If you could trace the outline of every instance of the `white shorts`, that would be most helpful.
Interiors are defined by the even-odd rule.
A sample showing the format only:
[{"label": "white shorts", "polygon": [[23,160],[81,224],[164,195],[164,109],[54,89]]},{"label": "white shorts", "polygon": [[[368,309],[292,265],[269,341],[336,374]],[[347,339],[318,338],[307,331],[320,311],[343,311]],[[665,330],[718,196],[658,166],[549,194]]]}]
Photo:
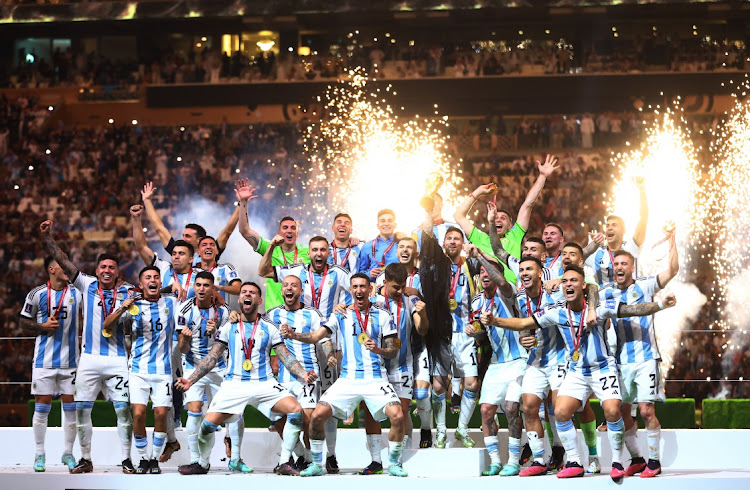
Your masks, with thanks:
[{"label": "white shorts", "polygon": [[400,399],[406,399],[410,400],[413,398],[414,378],[412,374],[406,373],[395,373],[388,376],[389,382]]},{"label": "white shorts", "polygon": [[623,403],[646,402],[654,403],[658,401],[663,402],[665,399],[661,377],[660,364],[660,360],[650,360],[637,363],[622,364],[619,366],[622,392],[622,397]]},{"label": "white shorts", "polygon": [[318,380],[310,384],[305,384],[296,380],[280,383],[287,390],[295,397],[303,409],[314,409],[316,406],[320,398],[320,381]]},{"label": "white shorts", "polygon": [[521,387],[526,367],[526,359],[521,358],[505,363],[493,363],[489,365],[482,384],[479,405],[486,404],[502,407],[505,402],[520,402],[522,392]]},{"label": "white shorts", "polygon": [[150,374],[142,374],[129,372],[129,380],[130,402],[131,404],[147,405],[150,398],[154,407],[172,407],[172,375]]},{"label": "white shorts", "polygon": [[566,367],[563,363],[555,365],[549,365],[544,368],[537,367],[532,365],[527,366],[522,383],[522,394],[532,394],[536,396],[541,400],[545,400],[550,391],[557,391],[565,377]]},{"label": "white shorts", "polygon": [[[185,394],[183,400],[185,404],[198,401],[203,402],[205,393],[206,401],[209,405],[216,395],[223,381],[223,376],[220,371],[215,370],[208,373],[191,386]],[[194,369],[184,371],[184,378],[187,379],[193,374]]]},{"label": "white shorts", "polygon": [[225,381],[211,403],[207,412],[232,414],[236,417],[231,417],[226,421],[231,422],[238,420],[240,415],[244,413],[245,407],[250,404],[272,421],[280,419],[284,414],[273,412],[272,409],[281,399],[294,396],[275,380],[275,379],[264,381],[243,381],[229,380]]},{"label": "white shorts", "polygon": [[101,356],[82,353],[79,361],[75,383],[75,401],[95,401],[99,393],[103,391],[107,401],[114,402],[129,402],[128,377],[128,359],[124,357]]},{"label": "white shorts", "polygon": [[400,404],[399,398],[395,391],[388,381],[384,379],[357,379],[339,378],[321,397],[320,402],[328,403],[332,407],[334,417],[341,420],[346,420],[362,400],[365,402],[374,420],[380,422],[386,420],[385,408],[388,403],[393,402]]},{"label": "white shorts", "polygon": [[430,373],[428,352],[425,346],[416,359],[414,363],[414,377],[415,381],[421,381],[429,383],[430,381]]},{"label": "white shorts", "polygon": [[609,370],[604,371],[600,370],[595,370],[590,374],[585,376],[579,371],[574,371],[568,370],[558,392],[558,397],[563,396],[569,396],[579,400],[583,405],[592,393],[602,402],[611,399],[622,399],[619,376],[614,359],[610,359]]},{"label": "white shorts", "polygon": [[53,395],[57,394],[72,395],[75,391],[75,384],[77,368],[59,368],[51,369],[34,367],[32,370],[32,376],[31,395]]},{"label": "white shorts", "polygon": [[[452,376],[456,378],[474,377],[478,377],[477,352],[474,339],[462,332],[455,332],[452,334],[450,358],[452,361]],[[446,373],[442,366],[438,365],[433,366],[432,375],[445,376],[450,373]]]}]

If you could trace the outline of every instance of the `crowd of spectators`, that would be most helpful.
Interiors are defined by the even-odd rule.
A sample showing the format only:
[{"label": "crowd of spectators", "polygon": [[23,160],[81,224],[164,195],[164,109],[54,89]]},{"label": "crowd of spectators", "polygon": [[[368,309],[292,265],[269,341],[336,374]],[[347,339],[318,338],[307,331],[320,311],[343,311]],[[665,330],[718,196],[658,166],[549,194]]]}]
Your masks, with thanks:
[{"label": "crowd of spectators", "polygon": [[[26,292],[45,281],[42,262],[45,252],[39,239],[38,226],[43,219],[52,218],[57,239],[67,244],[71,259],[84,271],[93,272],[95,258],[103,250],[120,255],[124,277],[132,281],[142,263],[131,245],[128,209],[138,198],[143,183],[153,179],[158,189],[154,202],[169,228],[180,232],[174,218],[183,203],[200,195],[227,212],[216,220],[223,222],[233,209],[233,183],[236,178],[248,176],[259,189],[260,199],[254,201],[252,221],[276,221],[280,202],[290,202],[289,189],[296,183],[288,177],[306,166],[300,125],[285,124],[229,125],[177,127],[107,126],[94,129],[74,129],[59,125],[41,131],[31,124],[29,115],[38,109],[33,97],[14,100],[0,99],[0,214],[0,337],[18,337],[30,335],[19,328],[18,317]],[[550,181],[534,211],[529,232],[539,234],[545,222],[556,221],[565,228],[567,238],[581,242],[605,213],[601,197],[609,188],[610,167],[607,148],[589,149],[574,145],[557,152],[562,167]],[[503,208],[518,209],[536,174],[535,163],[542,156],[524,148],[514,154],[491,152],[464,157],[463,161],[467,188],[491,181],[498,182]],[[673,379],[706,378],[700,370],[709,370],[714,380],[721,374],[718,344],[694,337],[677,353]],[[28,382],[33,340],[0,341],[0,382]],[[28,385],[0,385],[0,403],[23,403],[28,397]],[[702,397],[718,394],[720,387],[712,383],[690,383],[671,394]],[[747,366],[750,353],[741,351],[736,366]],[[451,147],[456,162],[465,150],[460,146]],[[480,224],[486,219],[480,206],[474,218]],[[700,322],[710,322],[712,310],[708,307]],[[748,386],[738,383],[737,390],[747,390]]]},{"label": "crowd of spectators", "polygon": [[25,51],[18,56],[19,62],[6,75],[0,75],[0,86],[23,87],[72,86],[80,88],[99,86],[128,88],[132,93],[141,84],[304,81],[334,79],[353,67],[365,67],[375,76],[386,79],[433,77],[469,77],[511,75],[577,74],[653,71],[676,71],[685,72],[744,69],[747,56],[745,50],[732,43],[658,42],[650,39],[614,46],[583,48],[574,46],[562,41],[483,42],[448,45],[425,43],[414,45],[375,44],[368,46],[353,44],[332,46],[328,52],[313,51],[308,57],[284,51],[277,55],[271,51],[252,56],[238,51],[231,55],[204,46],[186,51],[167,50],[158,55],[136,59],[111,59],[93,52],[87,53],[56,49],[49,60],[34,53],[33,62],[28,62]]}]

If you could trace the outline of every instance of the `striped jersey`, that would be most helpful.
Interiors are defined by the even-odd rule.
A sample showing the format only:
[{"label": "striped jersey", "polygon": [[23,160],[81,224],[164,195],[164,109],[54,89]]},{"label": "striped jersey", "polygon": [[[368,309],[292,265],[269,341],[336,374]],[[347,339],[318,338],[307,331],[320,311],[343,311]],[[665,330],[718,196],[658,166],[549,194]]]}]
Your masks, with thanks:
[{"label": "striped jersey", "polygon": [[451,269],[450,284],[452,285],[456,274],[459,274],[456,285],[454,297],[458,304],[457,308],[451,312],[453,328],[453,333],[463,333],[467,324],[468,324],[472,298],[475,291],[473,283],[473,277],[478,270],[478,267],[474,267],[475,261],[471,259],[467,260],[462,260],[460,264],[452,264]]},{"label": "striped jersey", "polygon": [[[617,300],[608,300],[599,305],[597,309],[597,324],[593,329],[588,329],[585,324],[585,316],[587,308],[580,312],[569,310],[566,302],[558,302],[553,306],[544,308],[535,312],[533,317],[541,329],[556,329],[565,342],[568,365],[568,369],[574,372],[579,372],[585,376],[589,376],[595,373],[609,373],[615,364],[608,345],[606,335],[606,320],[616,318],[618,307]],[[578,361],[573,361],[573,353],[576,349],[580,353]],[[581,340],[577,349],[576,348],[577,339]],[[584,323],[581,327],[582,319]]]},{"label": "striped jersey", "polygon": [[396,335],[397,331],[396,326],[389,312],[373,304],[367,312],[361,312],[360,316],[366,324],[364,330],[360,325],[356,312],[353,308],[348,308],[345,314],[333,314],[324,325],[337,339],[338,344],[343,356],[341,366],[340,377],[350,379],[387,379],[387,374],[382,357],[366,349],[364,344],[359,343],[358,337],[363,331],[381,347],[385,338]]},{"label": "striped jersey", "polygon": [[[516,278],[516,282],[515,284],[518,290],[522,290],[524,287],[520,278],[520,260],[513,256],[509,254],[506,264],[509,269],[513,272]],[[549,280],[557,277],[552,276],[552,271],[546,267],[542,267],[542,273],[541,278],[542,284],[546,283]]]},{"label": "striped jersey", "polygon": [[[264,315],[258,315],[257,327],[253,336],[254,322],[226,323],[220,328],[215,340],[227,346],[227,352],[228,366],[224,375],[224,380],[243,381],[241,382],[274,380],[272,369],[270,363],[270,353],[272,349],[283,343],[279,327]],[[252,344],[249,350],[249,359],[252,364],[251,368],[248,372],[242,367],[246,357],[248,344]]]},{"label": "striped jersey", "polygon": [[352,274],[357,272],[357,263],[361,254],[362,245],[360,244],[356,246],[343,248],[335,247],[333,241],[329,246],[329,250],[328,265],[337,265],[345,269],[348,273]]},{"label": "striped jersey", "polygon": [[200,271],[194,268],[190,268],[187,272],[180,274],[175,273],[172,263],[161,259],[155,254],[154,259],[151,265],[153,265],[159,268],[162,282],[162,288],[171,287],[176,278],[177,282],[187,291],[186,299],[191,299],[195,297],[194,286],[196,275]]},{"label": "striped jersey", "polygon": [[[419,274],[419,271],[416,267],[407,277],[406,284],[405,282],[406,287],[411,287],[416,289],[421,292],[421,282]],[[378,275],[375,281],[375,285],[379,287],[385,285],[385,273],[383,272]]]},{"label": "striped jersey", "polygon": [[559,251],[556,257],[545,257],[543,261],[543,265],[549,272],[548,278],[559,278],[563,276],[564,272],[564,267],[561,254],[561,251]]},{"label": "striped jersey", "polygon": [[[317,308],[325,318],[329,317],[337,304],[343,303],[347,305],[352,304],[352,297],[348,290],[350,274],[340,266],[327,266],[322,273],[315,273],[309,264],[296,264],[287,266],[274,266],[276,281],[281,282],[288,276],[292,275],[300,278],[303,286],[303,294],[301,300],[303,304]],[[313,286],[315,291],[315,299],[313,295]]]},{"label": "striped jersey", "polygon": [[78,330],[80,323],[80,308],[82,301],[82,296],[79,290],[69,284],[62,291],[56,291],[50,288],[46,284],[37,287],[28,293],[20,315],[41,324],[47,321],[51,314],[57,316],[59,326],[54,333],[41,332],[36,338],[32,366],[36,368],[55,369],[76,367],[79,355],[78,336]]},{"label": "striped jersey", "polygon": [[[600,288],[607,284],[614,281],[614,271],[612,262],[614,251],[610,251],[606,244],[601,246],[591,255],[585,260],[585,266],[592,269],[597,283]],[[621,249],[631,253],[637,260],[640,249],[633,240],[622,241]],[[636,266],[634,273],[637,269]]]},{"label": "striped jersey", "polygon": [[104,319],[117,308],[120,303],[133,293],[133,286],[128,283],[121,283],[114,289],[101,289],[100,297],[100,283],[96,277],[79,272],[74,280],[73,284],[82,294],[83,317],[82,348],[83,353],[111,357],[127,357],[128,353],[125,343],[125,334],[121,328],[116,328],[112,336],[107,338],[102,335],[102,330]]},{"label": "striped jersey", "polygon": [[[277,306],[266,313],[267,317],[274,323],[279,326],[286,324],[290,326],[293,331],[300,333],[309,333],[318,330],[324,322],[324,319],[319,311],[311,307],[306,306],[290,312],[283,306]],[[319,370],[315,344],[308,344],[295,340],[284,338],[284,343],[292,356],[300,362],[306,371],[312,370],[319,375]],[[283,363],[279,363],[278,382],[298,381],[304,383],[304,381],[297,378],[289,372]],[[330,340],[326,338],[321,342]]]},{"label": "striped jersey", "polygon": [[175,329],[175,321],[178,305],[177,295],[171,294],[163,294],[158,301],[153,302],[143,299],[137,300],[132,304],[138,308],[138,313],[132,314],[127,309],[120,319],[120,323],[131,322],[131,327],[134,339],[131,345],[130,372],[142,374],[148,374],[171,375],[175,367],[171,365],[172,341]]},{"label": "striped jersey", "polygon": [[415,305],[420,299],[416,296],[411,296],[401,295],[398,301],[388,298],[388,302],[382,292],[374,297],[374,303],[378,306],[389,311],[395,323],[398,337],[401,343],[398,355],[395,359],[384,359],[385,368],[389,375],[409,374],[413,373],[413,368],[412,335],[418,335],[414,326],[413,316],[415,313]]},{"label": "striped jersey", "polygon": [[[490,326],[483,326],[490,341],[492,349],[491,363],[504,363],[519,359],[528,357],[526,349],[520,345],[519,332]],[[491,312],[493,316],[504,318],[511,318],[516,317],[516,307],[514,302],[507,303],[497,287],[493,298],[488,298],[484,292],[478,294],[473,298],[472,305],[473,318],[478,321],[481,314],[487,311]]]},{"label": "striped jersey", "polygon": [[[564,340],[559,334],[557,329],[537,329],[535,334],[539,344],[530,350],[527,365],[539,368],[544,368],[548,366],[562,364],[566,363],[566,349]],[[555,305],[556,301],[542,289],[541,292],[541,297],[532,297],[527,294],[526,290],[519,291],[516,295],[516,301],[521,317],[528,317],[537,312]]]},{"label": "striped jersey", "polygon": [[[611,320],[617,337],[617,345],[615,356],[618,364],[627,364],[660,359],[660,355],[657,344],[655,332],[653,315],[637,317],[617,318]],[[661,289],[656,275],[643,278],[639,278],[625,290],[619,289],[615,283],[607,284],[600,292],[600,302],[614,300],[622,304],[633,305],[653,301],[653,296]]]},{"label": "striped jersey", "polygon": [[[228,286],[237,281],[241,281],[235,268],[232,264],[226,263],[216,263],[214,267],[206,270],[211,272],[215,280],[214,284],[217,286]],[[222,297],[226,303],[229,303],[231,295],[224,291],[220,291],[216,290]],[[200,268],[200,261],[195,267],[196,273],[204,270]]]},{"label": "striped jersey", "polygon": [[[229,310],[226,305],[218,306],[213,305],[206,309],[198,307],[196,298],[192,298],[179,304],[176,330],[178,334],[184,327],[193,330],[189,351],[184,355],[185,369],[194,369],[201,360],[208,354],[212,347],[218,331],[221,327],[228,322]],[[207,322],[212,319],[216,319],[216,327],[217,331],[212,334],[207,334]],[[212,371],[223,370],[226,365],[222,356]]]}]

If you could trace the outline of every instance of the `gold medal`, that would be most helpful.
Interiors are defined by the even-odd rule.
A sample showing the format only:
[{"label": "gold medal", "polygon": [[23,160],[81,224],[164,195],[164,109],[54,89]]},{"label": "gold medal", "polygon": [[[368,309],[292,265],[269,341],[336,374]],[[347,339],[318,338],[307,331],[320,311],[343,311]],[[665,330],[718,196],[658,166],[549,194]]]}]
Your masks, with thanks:
[{"label": "gold medal", "polygon": [[395,338],[394,341],[394,345],[397,349],[401,349],[402,345],[402,343],[399,338]]},{"label": "gold medal", "polygon": [[358,341],[360,344],[364,344],[369,338],[369,336],[364,332],[363,332],[358,335]]},{"label": "gold medal", "polygon": [[458,306],[458,302],[454,299],[452,297],[449,301],[449,307],[450,311],[452,311],[456,310]]},{"label": "gold medal", "polygon": [[244,370],[249,372],[252,368],[253,365],[250,359],[245,359],[242,365],[242,366]]},{"label": "gold medal", "polygon": [[139,307],[137,305],[133,304],[127,310],[129,314],[133,316],[137,315],[140,311]]},{"label": "gold medal", "polygon": [[476,333],[482,330],[482,326],[480,322],[475,320],[475,321],[472,322],[472,325]]},{"label": "gold medal", "polygon": [[108,330],[102,329],[102,336],[106,337],[104,338],[108,338],[112,337],[113,333],[113,332]]},{"label": "gold medal", "polygon": [[573,352],[572,357],[572,358],[574,362],[578,362],[580,355],[579,351],[577,350]]}]

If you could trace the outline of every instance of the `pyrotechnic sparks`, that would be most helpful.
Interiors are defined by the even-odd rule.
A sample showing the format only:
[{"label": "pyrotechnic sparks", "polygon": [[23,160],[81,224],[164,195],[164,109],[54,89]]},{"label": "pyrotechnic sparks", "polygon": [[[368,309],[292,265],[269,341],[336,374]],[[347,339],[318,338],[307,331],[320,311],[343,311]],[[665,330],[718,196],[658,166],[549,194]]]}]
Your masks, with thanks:
[{"label": "pyrotechnic sparks", "polygon": [[425,190],[425,178],[435,170],[445,177],[446,182],[441,191],[447,208],[453,208],[457,195],[457,187],[462,184],[461,170],[454,167],[448,157],[446,138],[441,131],[447,126],[447,117],[419,118],[405,120],[399,117],[388,103],[391,88],[368,88],[368,78],[359,71],[352,71],[348,79],[330,87],[318,100],[324,106],[319,121],[309,123],[305,137],[305,152],[310,164],[310,170],[301,186],[307,197],[303,217],[307,229],[327,231],[335,214],[339,212],[348,212],[352,217],[355,236],[370,238],[377,233],[375,226],[378,209],[389,208],[395,211],[399,230],[408,232],[417,227],[424,219],[424,212],[418,203]]},{"label": "pyrotechnic sparks", "polygon": [[633,233],[639,220],[639,191],[635,183],[636,177],[644,177],[648,208],[648,223],[645,240],[638,261],[639,275],[649,275],[659,273],[667,267],[668,243],[654,247],[664,236],[664,227],[670,221],[676,225],[676,240],[681,266],[680,273],[667,288],[679,295],[677,308],[657,314],[656,325],[664,367],[669,369],[673,353],[679,344],[680,330],[694,319],[706,299],[689,280],[696,272],[689,264],[696,249],[701,246],[701,237],[707,221],[709,208],[708,203],[701,199],[701,167],[694,148],[681,116],[681,111],[678,107],[663,114],[657,114],[652,126],[646,130],[646,137],[640,148],[624,154],[616,154],[612,160],[615,170],[612,177],[617,180],[609,197],[605,202],[608,212],[622,217],[626,225],[626,240]]}]

